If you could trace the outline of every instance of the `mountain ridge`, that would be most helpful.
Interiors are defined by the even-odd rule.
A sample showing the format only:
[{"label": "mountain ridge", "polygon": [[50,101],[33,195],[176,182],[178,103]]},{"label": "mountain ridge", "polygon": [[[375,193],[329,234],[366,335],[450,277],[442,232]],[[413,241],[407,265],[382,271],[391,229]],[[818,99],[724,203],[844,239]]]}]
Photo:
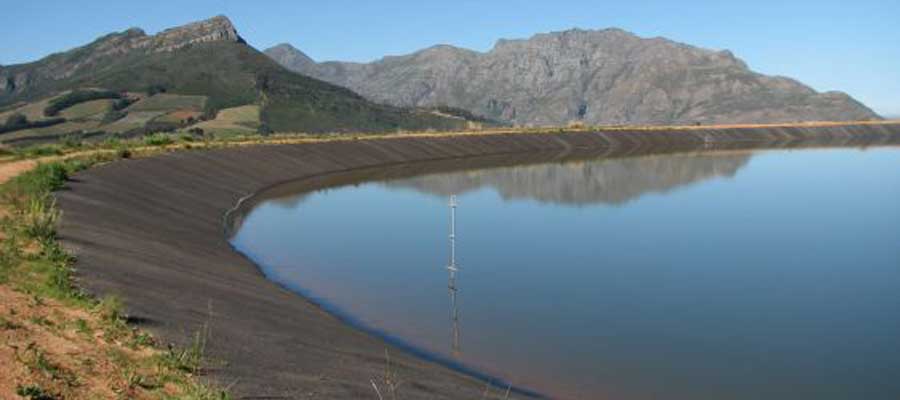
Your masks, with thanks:
[{"label": "mountain ridge", "polygon": [[[53,53],[36,61],[0,67],[0,95],[21,93],[28,89],[30,83],[40,78],[58,80],[68,78],[86,68],[91,67],[111,57],[120,56],[136,51],[143,51],[147,53],[171,52],[193,44],[222,41],[244,42],[229,19],[221,14],[206,20],[193,22],[185,25],[167,29],[153,35],[146,34],[144,30],[136,27],[129,28],[123,31],[106,34],[85,45],[76,47],[66,51]],[[28,68],[42,62],[36,69]]]},{"label": "mountain ridge", "polygon": [[[260,131],[299,132],[328,132],[445,129],[463,129],[467,122],[462,118],[450,118],[433,111],[378,104],[365,99],[349,89],[290,71],[247,44],[227,17],[218,16],[165,30],[149,36],[138,27],[104,35],[86,45],[50,55],[34,62],[0,67],[0,110],[19,104],[39,102],[72,90],[99,89],[124,93],[137,93],[139,97],[161,92],[191,96],[205,96],[203,111],[208,119],[220,110],[251,104],[260,106],[259,119]],[[57,135],[70,132],[57,132],[69,125],[61,125],[53,130]],[[92,122],[91,129],[103,129]]]},{"label": "mountain ridge", "polygon": [[575,29],[536,34],[524,39],[499,39],[488,52],[480,52],[449,45],[436,45],[407,54],[387,56],[368,63],[329,61],[317,62],[291,45],[283,44],[264,52],[288,69],[349,88],[374,101],[401,106],[423,106],[446,105],[466,109],[475,113],[521,125],[562,125],[573,122],[596,124],[650,123],[655,124],[794,122],[816,120],[858,120],[881,119],[878,115],[845,93],[833,91],[820,93],[794,79],[760,74],[750,70],[747,64],[728,50],[710,50],[660,37],[642,38],[619,28],[589,30]]}]

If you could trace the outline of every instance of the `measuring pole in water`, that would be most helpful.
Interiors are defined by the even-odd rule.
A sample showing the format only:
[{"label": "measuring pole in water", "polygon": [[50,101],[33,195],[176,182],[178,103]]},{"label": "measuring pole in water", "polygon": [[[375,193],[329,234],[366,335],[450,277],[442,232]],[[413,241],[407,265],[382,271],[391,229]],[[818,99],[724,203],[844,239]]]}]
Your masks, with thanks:
[{"label": "measuring pole in water", "polygon": [[455,252],[455,215],[457,204],[455,195],[451,195],[449,203],[450,211],[450,232],[449,236],[450,244],[450,250],[449,263],[447,267],[449,273],[448,288],[451,306],[450,315],[452,326],[452,341],[451,346],[454,356],[458,356],[460,352],[459,335],[459,313],[457,303],[457,297],[456,274],[459,269],[456,263]]},{"label": "measuring pole in water", "polygon": [[457,206],[456,197],[455,195],[451,195],[449,200],[450,214],[450,232],[449,236],[450,244],[450,258],[449,263],[447,268],[451,273],[455,273],[458,269],[456,264],[455,253],[455,215]]}]

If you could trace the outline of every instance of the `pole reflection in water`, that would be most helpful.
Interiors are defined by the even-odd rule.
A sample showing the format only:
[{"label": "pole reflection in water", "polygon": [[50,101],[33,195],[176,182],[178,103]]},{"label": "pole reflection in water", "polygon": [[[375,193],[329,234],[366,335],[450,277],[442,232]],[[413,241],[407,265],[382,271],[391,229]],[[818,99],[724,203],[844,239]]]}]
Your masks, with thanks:
[{"label": "pole reflection in water", "polygon": [[450,303],[451,337],[451,349],[454,357],[458,357],[461,353],[460,346],[459,311],[457,301],[457,295],[458,289],[456,280],[459,269],[456,261],[455,252],[456,231],[455,226],[457,202],[456,201],[456,195],[451,195],[449,200],[450,214],[450,232],[449,236],[450,246],[449,261],[447,268],[449,273],[448,288]]}]

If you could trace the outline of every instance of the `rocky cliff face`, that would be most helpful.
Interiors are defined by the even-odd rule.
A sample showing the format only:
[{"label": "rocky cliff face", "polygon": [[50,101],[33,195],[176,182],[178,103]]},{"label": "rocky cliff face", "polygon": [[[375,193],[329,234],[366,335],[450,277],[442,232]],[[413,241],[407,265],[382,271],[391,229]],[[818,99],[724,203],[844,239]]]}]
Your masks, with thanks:
[{"label": "rocky cliff face", "polygon": [[207,20],[193,23],[163,31],[155,35],[148,35],[140,29],[134,28],[104,36],[87,45],[64,52],[51,55],[41,60],[32,63],[0,67],[0,100],[4,94],[10,96],[23,93],[33,86],[68,78],[93,68],[100,68],[114,57],[122,57],[126,55],[171,52],[193,44],[217,41],[243,42],[228,17],[218,16]]},{"label": "rocky cliff face", "polygon": [[173,51],[192,44],[217,41],[243,42],[230,20],[226,17],[220,15],[204,21],[196,22],[182,26],[165,30],[153,36],[145,36],[134,45],[137,47],[142,48],[155,52]]},{"label": "rocky cliff face", "polygon": [[436,46],[405,56],[387,57],[369,64],[334,62],[317,63],[289,45],[280,45],[265,52],[284,66],[301,73],[347,87],[375,101],[404,106],[428,106],[445,105],[462,108],[490,117],[525,125],[560,125],[578,121],[591,124],[622,124],[639,123],[662,124],[788,122],[815,120],[867,120],[880,118],[873,112],[843,92],[820,93],[790,78],[765,76],[752,71],[729,51],[713,51],[658,38],[645,39],[618,29],[576,30],[537,35],[525,40],[500,40],[491,51],[484,53],[448,46]]}]

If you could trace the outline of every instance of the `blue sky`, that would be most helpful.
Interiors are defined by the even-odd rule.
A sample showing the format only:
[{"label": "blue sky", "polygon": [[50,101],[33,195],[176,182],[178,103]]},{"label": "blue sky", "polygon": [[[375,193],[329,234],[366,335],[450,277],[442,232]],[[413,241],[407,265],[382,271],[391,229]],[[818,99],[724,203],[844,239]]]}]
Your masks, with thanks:
[{"label": "blue sky", "polygon": [[4,11],[0,17],[0,65],[25,62],[88,42],[103,34],[136,26],[150,32],[219,14],[229,15],[246,41],[260,49],[282,42],[290,42],[317,60],[368,61],[387,54],[403,54],[441,42],[482,51],[490,50],[497,38],[523,38],[535,33],[579,27],[587,29],[619,27],[645,37],[660,36],[708,48],[731,50],[758,72],[794,77],[820,90],[844,90],[884,115],[900,115],[900,26],[895,19],[900,13],[900,0],[723,2],[717,1],[593,1],[587,0],[519,1],[461,0],[451,1],[403,0],[370,2],[341,0],[319,1],[156,0],[152,1],[23,1],[0,0]]}]

